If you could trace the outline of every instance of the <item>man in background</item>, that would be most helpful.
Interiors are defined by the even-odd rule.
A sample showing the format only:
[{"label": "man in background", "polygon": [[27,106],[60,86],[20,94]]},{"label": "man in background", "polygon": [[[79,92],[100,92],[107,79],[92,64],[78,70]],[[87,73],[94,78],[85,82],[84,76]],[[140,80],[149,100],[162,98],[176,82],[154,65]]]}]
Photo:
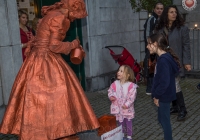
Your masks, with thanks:
[{"label": "man in background", "polygon": [[151,95],[151,90],[153,81],[154,71],[154,67],[156,63],[156,55],[154,54],[150,55],[149,51],[146,47],[148,43],[147,42],[148,36],[149,36],[154,33],[153,32],[155,28],[157,23],[158,23],[159,18],[163,12],[164,6],[161,2],[157,2],[154,7],[152,14],[146,21],[144,25],[144,33],[145,47],[145,51],[144,66],[144,76],[145,76],[147,80],[147,84],[146,93],[147,95]]}]

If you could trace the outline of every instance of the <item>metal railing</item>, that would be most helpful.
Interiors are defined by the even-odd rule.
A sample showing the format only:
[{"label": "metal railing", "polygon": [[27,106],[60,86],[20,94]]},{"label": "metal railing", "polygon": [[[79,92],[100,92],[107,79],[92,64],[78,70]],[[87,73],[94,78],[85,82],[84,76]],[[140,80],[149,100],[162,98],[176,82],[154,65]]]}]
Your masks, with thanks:
[{"label": "metal railing", "polygon": [[200,72],[200,29],[196,28],[192,28],[194,29],[190,29],[190,39],[191,55],[191,59],[192,71]]}]

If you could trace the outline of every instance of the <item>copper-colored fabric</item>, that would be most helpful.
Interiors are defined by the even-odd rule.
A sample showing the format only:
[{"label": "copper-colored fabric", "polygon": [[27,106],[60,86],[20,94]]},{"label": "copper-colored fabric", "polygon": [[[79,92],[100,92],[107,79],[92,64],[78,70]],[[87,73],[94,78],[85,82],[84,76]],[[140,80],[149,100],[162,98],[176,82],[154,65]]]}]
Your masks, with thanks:
[{"label": "copper-colored fabric", "polygon": [[15,80],[11,93],[9,101],[0,129],[0,133],[7,133],[16,134],[19,136],[19,140],[51,140],[69,136],[78,132],[88,130],[99,128],[99,123],[96,117],[74,72],[62,58],[60,53],[68,54],[73,49],[80,45],[77,40],[70,42],[61,42],[65,37],[66,31],[69,29],[70,21],[67,16],[57,9],[48,12],[48,14],[44,16],[38,27],[36,36],[27,49],[27,56]]}]

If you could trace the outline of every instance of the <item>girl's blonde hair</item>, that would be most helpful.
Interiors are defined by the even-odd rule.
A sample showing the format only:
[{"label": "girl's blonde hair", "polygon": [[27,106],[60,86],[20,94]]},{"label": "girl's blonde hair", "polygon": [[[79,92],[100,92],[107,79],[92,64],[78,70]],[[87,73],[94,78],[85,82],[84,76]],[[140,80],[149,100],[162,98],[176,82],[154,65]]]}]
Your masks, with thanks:
[{"label": "girl's blonde hair", "polygon": [[126,77],[125,83],[126,82],[130,81],[128,82],[134,82],[135,80],[134,72],[133,71],[130,66],[126,65],[121,65],[120,67],[124,66],[122,67],[124,67],[124,73]]}]

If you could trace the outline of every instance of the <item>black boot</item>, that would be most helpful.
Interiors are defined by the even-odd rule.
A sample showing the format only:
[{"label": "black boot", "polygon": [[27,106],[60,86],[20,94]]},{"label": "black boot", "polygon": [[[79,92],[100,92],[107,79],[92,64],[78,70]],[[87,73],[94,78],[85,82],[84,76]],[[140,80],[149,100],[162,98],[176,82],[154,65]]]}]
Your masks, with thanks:
[{"label": "black boot", "polygon": [[180,112],[179,113],[177,119],[177,121],[182,121],[186,119],[187,111],[182,111]]},{"label": "black boot", "polygon": [[173,100],[175,101],[172,101],[172,107],[170,109],[170,114],[173,115],[178,113],[178,111],[177,100]]},{"label": "black boot", "polygon": [[179,111],[177,119],[179,121],[185,120],[187,113],[186,109],[183,95],[182,91],[181,91],[177,93],[176,92],[177,98],[177,103],[179,107]]}]

